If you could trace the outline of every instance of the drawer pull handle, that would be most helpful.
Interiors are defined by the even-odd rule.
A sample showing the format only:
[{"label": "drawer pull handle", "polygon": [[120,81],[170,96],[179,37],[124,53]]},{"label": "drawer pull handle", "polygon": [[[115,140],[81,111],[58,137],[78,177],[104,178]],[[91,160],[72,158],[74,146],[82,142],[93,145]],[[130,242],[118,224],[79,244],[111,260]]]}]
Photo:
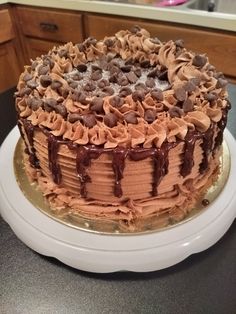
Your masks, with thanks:
[{"label": "drawer pull handle", "polygon": [[46,23],[42,22],[41,24],[40,22],[40,26],[41,30],[51,32],[56,32],[58,30],[58,26],[55,24],[50,23]]}]

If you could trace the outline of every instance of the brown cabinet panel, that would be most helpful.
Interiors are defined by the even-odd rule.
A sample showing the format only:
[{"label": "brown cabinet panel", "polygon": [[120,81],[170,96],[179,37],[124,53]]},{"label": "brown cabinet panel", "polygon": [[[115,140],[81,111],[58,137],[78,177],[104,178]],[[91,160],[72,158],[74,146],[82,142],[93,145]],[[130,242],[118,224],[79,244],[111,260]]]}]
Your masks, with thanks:
[{"label": "brown cabinet panel", "polygon": [[25,43],[27,51],[28,58],[27,59],[27,63],[29,63],[30,59],[36,59],[36,57],[40,57],[42,55],[47,54],[49,50],[56,46],[60,45],[60,43],[50,41],[46,41],[37,39],[29,38],[25,38]]},{"label": "brown cabinet panel", "polygon": [[21,31],[23,34],[27,36],[45,39],[61,42],[71,41],[75,43],[81,41],[83,36],[82,27],[82,18],[81,14],[47,9],[30,8],[21,6],[17,8],[17,14],[18,14]]},{"label": "brown cabinet panel", "polygon": [[0,80],[0,92],[2,92],[16,85],[20,72],[19,66],[13,43],[11,42],[6,42],[8,43],[0,44],[0,67],[1,71]]},{"label": "brown cabinet panel", "polygon": [[14,36],[14,33],[10,16],[8,9],[5,9],[0,11],[0,43],[11,40]]},{"label": "brown cabinet panel", "polygon": [[135,19],[120,18],[109,16],[90,15],[88,14],[85,19],[86,36],[93,36],[99,39],[103,38],[105,36],[111,35],[115,32],[121,29],[129,29],[136,24],[147,29],[152,35],[158,37],[160,40],[165,41],[172,39],[184,39],[186,48],[199,53],[206,53],[208,56],[211,63],[215,65],[217,69],[225,73],[225,75],[232,76],[236,76],[236,34],[232,32],[224,32],[201,29],[183,25],[175,24],[171,25],[166,23],[150,21],[151,22]]}]

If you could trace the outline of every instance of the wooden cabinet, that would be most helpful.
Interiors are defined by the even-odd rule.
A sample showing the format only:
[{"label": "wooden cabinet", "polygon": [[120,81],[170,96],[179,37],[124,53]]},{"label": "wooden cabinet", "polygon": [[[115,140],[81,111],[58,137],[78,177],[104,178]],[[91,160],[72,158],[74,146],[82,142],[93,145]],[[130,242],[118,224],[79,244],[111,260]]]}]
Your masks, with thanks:
[{"label": "wooden cabinet", "polygon": [[26,57],[25,59],[28,64],[30,59],[33,59],[40,55],[45,54],[54,46],[71,41],[74,43],[83,41],[82,16],[79,12],[74,12],[58,10],[36,8],[32,7],[16,6],[15,14],[18,20],[18,24],[21,40],[25,49]]},{"label": "wooden cabinet", "polygon": [[121,29],[130,29],[133,25],[137,24],[141,27],[145,28],[150,32],[152,36],[158,37],[161,41],[167,41],[171,39],[183,39],[185,43],[186,48],[199,53],[206,53],[208,56],[211,63],[216,66],[218,70],[223,72],[227,77],[235,77],[236,73],[235,69],[236,65],[236,34],[233,32],[224,32],[212,30],[204,28],[198,28],[179,24],[159,22],[157,21],[148,21],[140,19],[122,18],[114,16],[109,16],[90,14],[85,15],[85,31],[86,36],[92,36],[100,39],[106,36],[114,34],[117,31]]},{"label": "wooden cabinet", "polygon": [[16,53],[16,48],[14,40],[15,36],[14,30],[9,11],[8,9],[0,9],[0,72],[1,70],[0,77],[0,93],[16,85],[20,71],[18,60]]}]

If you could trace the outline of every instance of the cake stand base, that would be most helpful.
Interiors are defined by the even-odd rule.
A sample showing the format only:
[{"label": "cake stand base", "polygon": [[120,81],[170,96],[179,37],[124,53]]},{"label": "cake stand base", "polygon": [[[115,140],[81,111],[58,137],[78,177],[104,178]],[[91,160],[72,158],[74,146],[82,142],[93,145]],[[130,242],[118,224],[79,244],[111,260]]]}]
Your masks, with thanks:
[{"label": "cake stand base", "polygon": [[0,212],[5,221],[9,224],[13,231],[19,239],[32,249],[43,255],[51,256],[72,267],[82,270],[100,273],[106,273],[118,271],[130,271],[143,272],[159,270],[176,264],[190,255],[207,249],[219,240],[229,228],[236,216],[236,187],[233,176],[236,172],[236,141],[227,129],[225,133],[225,139],[229,147],[231,159],[231,167],[229,177],[222,192],[208,208],[192,219],[169,229],[145,234],[126,235],[118,234],[111,235],[89,232],[73,228],[56,221],[41,212],[28,201],[17,184],[14,173],[13,164],[14,150],[19,137],[16,126],[7,137],[2,146],[0,152]]}]

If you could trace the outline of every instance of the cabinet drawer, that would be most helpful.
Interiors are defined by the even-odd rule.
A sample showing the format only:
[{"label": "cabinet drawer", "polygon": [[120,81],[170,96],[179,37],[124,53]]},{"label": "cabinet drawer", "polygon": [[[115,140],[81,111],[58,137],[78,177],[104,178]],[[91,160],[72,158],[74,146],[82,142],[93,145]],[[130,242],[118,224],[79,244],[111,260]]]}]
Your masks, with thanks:
[{"label": "cabinet drawer", "polygon": [[9,12],[7,9],[5,9],[0,11],[0,43],[2,43],[12,39],[14,36],[14,34],[11,20]]},{"label": "cabinet drawer", "polygon": [[41,38],[61,42],[66,42],[71,41],[75,43],[82,41],[82,18],[81,14],[77,13],[64,12],[55,10],[34,8],[22,7],[17,7],[17,12],[19,19],[20,24],[23,34],[27,36]]},{"label": "cabinet drawer", "polygon": [[110,16],[104,16],[88,14],[85,19],[85,24],[86,36],[92,36],[99,39],[113,34],[120,29],[129,29],[135,24],[147,29],[152,35],[157,37],[163,41],[167,41],[171,39],[183,39],[185,43],[185,47],[190,50],[200,53],[206,53],[208,56],[211,63],[216,66],[218,70],[224,72],[225,75],[235,77],[235,71],[236,63],[235,59],[236,51],[236,37],[235,33],[231,32],[214,31],[210,29],[199,28],[178,24],[173,24],[171,25],[167,23],[154,21],[147,21],[139,19],[129,19]]}]

